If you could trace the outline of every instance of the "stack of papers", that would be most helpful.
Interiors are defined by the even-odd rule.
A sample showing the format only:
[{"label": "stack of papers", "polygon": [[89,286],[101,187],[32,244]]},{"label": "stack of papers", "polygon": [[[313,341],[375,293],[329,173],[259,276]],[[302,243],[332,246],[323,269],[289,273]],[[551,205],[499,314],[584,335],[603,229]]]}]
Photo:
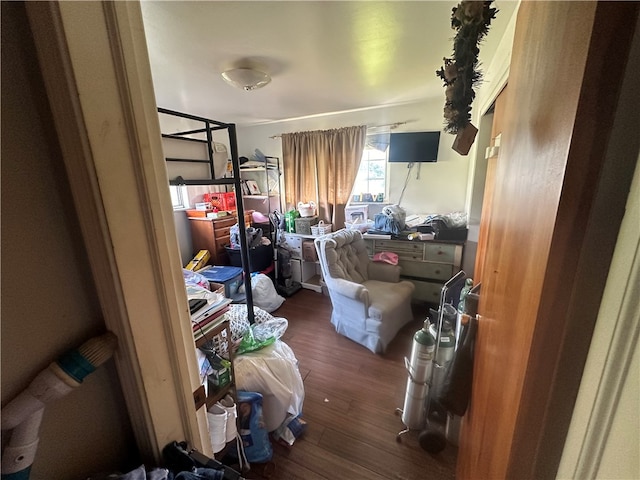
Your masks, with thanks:
[{"label": "stack of papers", "polygon": [[219,294],[215,293],[210,299],[207,299],[207,304],[195,312],[191,315],[191,319],[192,323],[197,324],[207,319],[227,306],[231,303],[231,300]]}]

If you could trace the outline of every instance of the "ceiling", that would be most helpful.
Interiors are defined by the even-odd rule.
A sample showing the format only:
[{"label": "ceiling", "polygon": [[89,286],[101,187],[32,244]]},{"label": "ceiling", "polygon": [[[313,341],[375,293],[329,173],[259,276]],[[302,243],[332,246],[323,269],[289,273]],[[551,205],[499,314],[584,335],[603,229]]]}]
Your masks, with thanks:
[{"label": "ceiling", "polygon": [[[141,5],[156,98],[158,106],[243,126],[356,110],[416,102],[435,96],[444,98],[441,80],[434,75],[445,56],[451,56],[454,31],[450,28],[451,12],[457,1],[283,1],[142,1]],[[273,77],[271,83],[261,89],[247,92],[228,85],[220,76],[221,72],[244,61],[259,65]],[[481,48],[481,62],[488,64],[517,5],[516,1],[493,2],[499,11]]]}]

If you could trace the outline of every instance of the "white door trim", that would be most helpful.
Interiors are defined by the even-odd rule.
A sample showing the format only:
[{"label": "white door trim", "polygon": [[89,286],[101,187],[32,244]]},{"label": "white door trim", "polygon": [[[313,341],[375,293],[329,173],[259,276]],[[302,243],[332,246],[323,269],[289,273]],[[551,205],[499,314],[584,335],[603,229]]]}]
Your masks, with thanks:
[{"label": "white door trim", "polygon": [[181,266],[161,142],[161,138],[140,8],[138,2],[26,2],[30,22],[76,209],[107,328],[115,332],[119,340],[116,362],[130,418],[143,459],[159,463],[163,446],[174,440],[185,440],[205,454],[211,454],[203,409],[196,413],[192,393],[200,384]]},{"label": "white door trim", "polygon": [[637,293],[640,282],[640,187],[640,156],[627,202],[627,208],[621,226],[608,277],[583,376],[557,478],[598,478],[600,463],[610,438],[611,429],[625,384],[629,381],[628,375],[634,351],[638,349],[638,341],[640,337],[640,298]]}]

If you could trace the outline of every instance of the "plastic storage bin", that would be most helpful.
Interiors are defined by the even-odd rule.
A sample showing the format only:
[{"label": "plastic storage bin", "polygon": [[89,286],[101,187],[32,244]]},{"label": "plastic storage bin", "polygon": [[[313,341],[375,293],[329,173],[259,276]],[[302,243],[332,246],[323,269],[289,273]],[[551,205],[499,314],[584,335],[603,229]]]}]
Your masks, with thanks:
[{"label": "plastic storage bin", "polygon": [[[266,270],[272,264],[273,258],[273,248],[271,244],[267,245],[262,245],[249,249],[249,259],[250,271],[253,272]],[[225,248],[229,257],[230,263],[233,266],[241,267],[242,265],[241,249],[234,249],[229,246],[225,246]]]}]

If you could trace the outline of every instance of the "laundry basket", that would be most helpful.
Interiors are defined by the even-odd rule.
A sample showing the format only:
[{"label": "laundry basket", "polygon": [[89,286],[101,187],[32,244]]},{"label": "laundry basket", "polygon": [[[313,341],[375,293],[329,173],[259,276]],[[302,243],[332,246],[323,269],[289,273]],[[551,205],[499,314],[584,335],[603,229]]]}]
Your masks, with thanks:
[{"label": "laundry basket", "polygon": [[318,224],[310,227],[311,229],[311,234],[315,236],[320,235],[324,235],[330,233],[332,230],[332,224],[326,224],[321,220]]}]

